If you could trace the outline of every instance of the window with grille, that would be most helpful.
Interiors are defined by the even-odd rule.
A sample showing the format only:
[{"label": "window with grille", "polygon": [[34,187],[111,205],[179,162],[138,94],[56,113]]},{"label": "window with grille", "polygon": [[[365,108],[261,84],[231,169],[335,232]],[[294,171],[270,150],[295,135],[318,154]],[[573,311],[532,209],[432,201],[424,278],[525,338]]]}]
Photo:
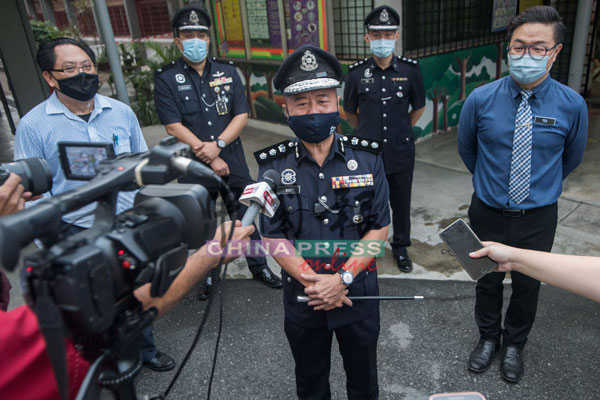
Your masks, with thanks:
[{"label": "window with grille", "polygon": [[150,36],[163,34],[171,32],[171,22],[168,13],[168,9],[165,0],[136,0],[136,6],[138,14],[141,32],[142,36]]},{"label": "window with grille", "polygon": [[426,0],[412,1],[403,2],[402,28],[403,36],[404,54],[413,57],[423,57],[488,44],[504,41],[506,31],[492,33],[492,20],[494,0]]},{"label": "window with grille", "polygon": [[374,7],[372,0],[333,0],[333,18],[334,28],[335,50],[337,58],[341,60],[354,61],[369,56],[370,52],[369,46],[364,42],[364,19]]},{"label": "window with grille", "polygon": [[117,36],[130,36],[129,28],[126,15],[124,6],[109,6],[108,11],[114,35]]},{"label": "window with grille", "polygon": [[67,15],[65,11],[58,11],[54,10],[54,15],[56,22],[57,27],[60,29],[65,29],[69,27],[69,24]]}]

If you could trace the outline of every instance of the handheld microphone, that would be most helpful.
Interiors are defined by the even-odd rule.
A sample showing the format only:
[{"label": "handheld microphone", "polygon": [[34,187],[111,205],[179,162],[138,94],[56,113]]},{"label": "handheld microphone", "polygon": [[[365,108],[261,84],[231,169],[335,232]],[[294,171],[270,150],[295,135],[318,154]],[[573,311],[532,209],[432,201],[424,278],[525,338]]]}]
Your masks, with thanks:
[{"label": "handheld microphone", "polygon": [[265,172],[262,178],[259,182],[246,186],[239,200],[243,204],[249,207],[242,219],[242,226],[246,226],[251,225],[259,212],[267,215],[270,219],[274,215],[279,205],[279,200],[275,194],[277,183],[280,176],[277,171],[270,169]]}]

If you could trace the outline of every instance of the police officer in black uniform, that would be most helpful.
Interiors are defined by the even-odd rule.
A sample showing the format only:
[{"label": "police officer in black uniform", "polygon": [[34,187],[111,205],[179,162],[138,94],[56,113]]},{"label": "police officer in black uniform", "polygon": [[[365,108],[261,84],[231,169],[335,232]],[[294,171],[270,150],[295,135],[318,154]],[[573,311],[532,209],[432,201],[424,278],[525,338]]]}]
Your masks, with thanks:
[{"label": "police officer in black uniform", "polygon": [[[286,112],[290,126],[297,138],[272,145],[255,153],[261,177],[266,170],[274,169],[282,177],[276,193],[281,203],[272,219],[261,215],[262,233],[267,246],[275,240],[293,241],[304,240],[317,240],[322,245],[329,245],[329,253],[320,257],[293,255],[274,255],[275,260],[281,265],[284,284],[285,331],[295,360],[297,394],[300,399],[327,399],[331,398],[329,382],[331,344],[334,331],[339,343],[347,378],[346,388],[349,399],[376,399],[378,395],[376,352],[379,329],[379,303],[374,301],[352,302],[345,295],[378,295],[375,260],[370,254],[351,251],[346,247],[334,251],[332,241],[347,241],[373,240],[383,248],[389,223],[388,190],[382,159],[379,155],[381,143],[377,141],[339,135],[335,131],[340,119],[338,109],[339,98],[335,88],[340,86],[341,66],[334,56],[314,46],[305,45],[293,52],[281,65],[274,79],[274,87],[284,95]],[[297,296],[310,294],[310,303],[297,303]]]},{"label": "police officer in black uniform", "polygon": [[[246,162],[242,145],[239,135],[247,123],[249,110],[244,93],[244,89],[236,69],[232,62],[226,62],[207,58],[210,39],[209,30],[211,23],[209,16],[205,10],[193,5],[180,9],[173,18],[172,25],[174,30],[175,42],[183,54],[181,58],[157,71],[154,81],[154,97],[158,115],[168,134],[175,136],[181,141],[191,145],[197,158],[211,167],[229,186],[238,199],[245,187],[252,182]],[[247,261],[254,278],[273,288],[281,288],[281,279],[270,270],[264,258],[247,257]],[[239,203],[236,198],[233,204],[226,205],[229,211],[232,207],[237,208],[238,219],[244,214],[247,208]],[[216,199],[219,188],[211,187],[209,182],[201,182],[210,189]],[[256,232],[251,236],[251,240],[261,240],[260,235]],[[207,298],[206,294],[200,298]]]},{"label": "police officer in black uniform", "polygon": [[365,17],[365,40],[370,46],[373,56],[349,66],[349,73],[345,80],[344,101],[344,109],[349,122],[357,128],[358,135],[383,141],[383,158],[390,190],[390,201],[393,214],[393,237],[391,243],[394,255],[400,270],[407,273],[412,272],[412,263],[405,248],[410,246],[410,206],[415,154],[415,147],[412,128],[424,112],[425,104],[425,90],[417,61],[406,57],[394,56],[395,41],[399,38],[399,14],[392,8],[385,5],[376,8]]}]

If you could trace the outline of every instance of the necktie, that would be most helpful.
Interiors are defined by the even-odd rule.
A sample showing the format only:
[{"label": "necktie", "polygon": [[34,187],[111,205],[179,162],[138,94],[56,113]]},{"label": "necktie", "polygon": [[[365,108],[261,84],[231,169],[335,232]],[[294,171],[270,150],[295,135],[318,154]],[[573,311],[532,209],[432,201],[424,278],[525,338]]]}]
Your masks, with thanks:
[{"label": "necktie", "polygon": [[528,100],[534,92],[525,89],[521,94],[522,99],[517,112],[514,135],[508,193],[511,200],[516,204],[520,204],[529,195],[531,164],[532,136],[532,115],[530,106]]}]

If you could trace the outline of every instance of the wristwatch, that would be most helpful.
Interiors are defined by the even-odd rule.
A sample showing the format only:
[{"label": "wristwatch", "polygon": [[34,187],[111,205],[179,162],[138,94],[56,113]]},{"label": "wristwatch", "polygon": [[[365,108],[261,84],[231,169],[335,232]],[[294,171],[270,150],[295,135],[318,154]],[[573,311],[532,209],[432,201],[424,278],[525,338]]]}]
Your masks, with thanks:
[{"label": "wristwatch", "polygon": [[347,287],[351,285],[354,279],[354,278],[353,274],[349,271],[345,270],[340,270],[339,273],[341,277],[342,281],[343,284]]},{"label": "wristwatch", "polygon": [[222,139],[217,139],[216,141],[217,145],[220,149],[224,149],[226,146],[226,142]]}]

